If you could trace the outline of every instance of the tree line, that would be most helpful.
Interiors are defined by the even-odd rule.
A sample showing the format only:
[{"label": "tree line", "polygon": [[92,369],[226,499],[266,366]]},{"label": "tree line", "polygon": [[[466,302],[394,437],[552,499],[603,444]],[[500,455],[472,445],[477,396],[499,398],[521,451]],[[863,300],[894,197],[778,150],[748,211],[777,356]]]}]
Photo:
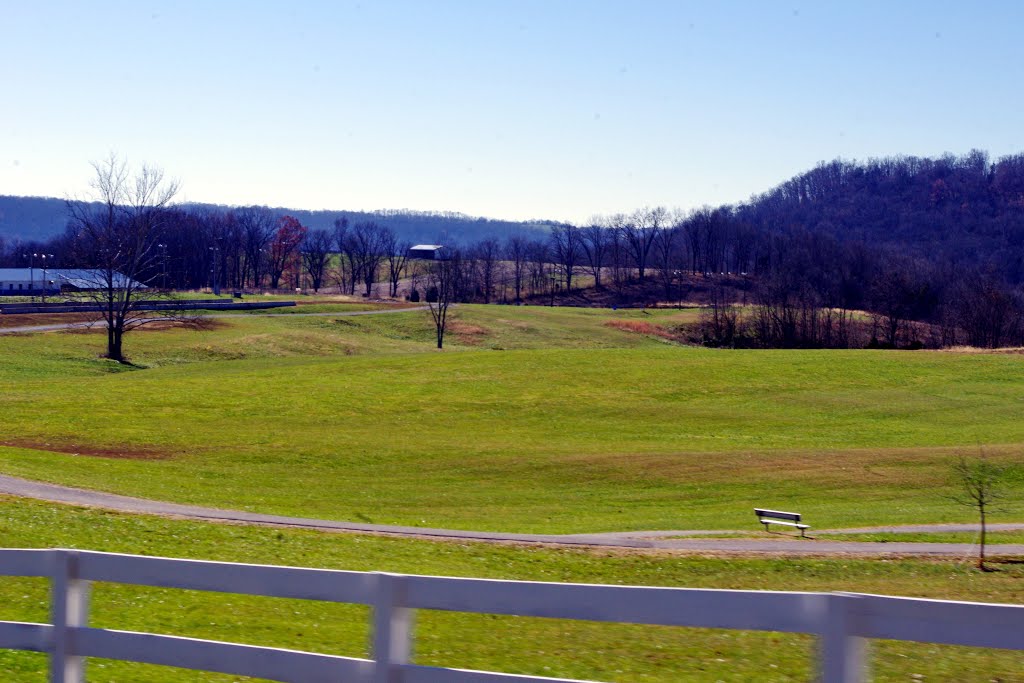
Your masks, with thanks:
[{"label": "tree line", "polygon": [[[859,164],[839,160],[821,165],[737,206],[702,207],[685,213],[657,207],[595,217],[583,225],[552,223],[546,230],[444,244],[453,271],[450,284],[455,301],[517,303],[565,297],[584,285],[609,293],[611,302],[686,301],[698,281],[709,291],[710,315],[701,329],[700,340],[711,345],[805,346],[911,346],[965,343],[991,347],[1021,343],[1024,332],[1024,154],[992,161],[976,150],[962,157],[896,157]],[[140,280],[172,290],[220,286],[237,290],[338,287],[348,294],[430,296],[423,271],[408,260],[409,242],[383,220],[360,220],[341,215],[330,228],[309,228],[296,218],[259,206],[241,208],[162,206],[155,255],[139,273]],[[88,258],[74,248],[78,229],[73,221],[64,235],[47,242],[0,246],[0,258],[5,264],[27,266],[32,253],[55,253],[55,265],[89,268]]]}]

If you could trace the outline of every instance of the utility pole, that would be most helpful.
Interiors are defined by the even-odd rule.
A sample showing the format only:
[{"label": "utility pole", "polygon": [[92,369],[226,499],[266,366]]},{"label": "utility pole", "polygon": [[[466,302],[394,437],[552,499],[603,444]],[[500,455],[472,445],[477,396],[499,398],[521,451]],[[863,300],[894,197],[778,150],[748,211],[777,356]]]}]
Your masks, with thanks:
[{"label": "utility pole", "polygon": [[36,255],[35,252],[31,254],[24,255],[29,258],[30,262],[30,273],[29,294],[33,302],[35,300],[34,291],[34,259]]},{"label": "utility pole", "polygon": [[209,248],[213,253],[213,263],[211,266],[211,282],[213,294],[216,296],[220,296],[220,267],[220,237],[215,238],[215,245]]},{"label": "utility pole", "polygon": [[167,289],[167,244],[163,243],[156,245],[161,249],[162,255],[162,288],[165,292]]},{"label": "utility pole", "polygon": [[43,264],[42,268],[43,270],[42,293],[42,302],[45,306],[46,300],[46,290],[48,282],[47,279],[47,270],[46,259],[49,258],[51,259],[55,256],[52,254],[40,254],[41,259]]}]

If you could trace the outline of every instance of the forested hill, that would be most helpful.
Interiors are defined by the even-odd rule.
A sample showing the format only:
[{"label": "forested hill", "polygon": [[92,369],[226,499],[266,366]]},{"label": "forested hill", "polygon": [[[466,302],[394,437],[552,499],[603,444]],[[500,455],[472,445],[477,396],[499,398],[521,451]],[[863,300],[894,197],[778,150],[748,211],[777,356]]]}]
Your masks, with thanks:
[{"label": "forested hill", "polygon": [[928,262],[935,266],[964,266],[995,270],[1012,283],[1024,283],[1024,154],[1004,157],[993,163],[986,153],[975,150],[961,157],[946,155],[939,158],[894,157],[858,163],[838,160],[822,164],[733,209],[735,218],[762,234],[831,236],[841,243],[860,242]]},{"label": "forested hill", "polygon": [[[490,238],[503,239],[513,234],[524,234],[531,237],[546,238],[550,222],[545,221],[519,222],[472,217],[452,212],[420,212],[404,210],[390,210],[371,212],[337,211],[313,211],[283,208],[274,208],[276,214],[295,216],[305,227],[332,229],[336,219],[345,215],[350,222],[373,221],[385,224],[401,239],[413,242],[431,242],[435,241],[467,243]],[[10,244],[20,241],[46,241],[63,233],[67,222],[67,211],[64,200],[53,198],[5,196],[0,195],[0,239]],[[208,204],[187,204],[186,208],[226,211],[231,207]]]}]

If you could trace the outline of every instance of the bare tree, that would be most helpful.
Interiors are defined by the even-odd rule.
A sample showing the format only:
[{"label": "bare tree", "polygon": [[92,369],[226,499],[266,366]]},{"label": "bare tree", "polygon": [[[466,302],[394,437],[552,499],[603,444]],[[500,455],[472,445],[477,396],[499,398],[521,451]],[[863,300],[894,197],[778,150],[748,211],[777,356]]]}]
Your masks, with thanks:
[{"label": "bare tree", "polygon": [[327,230],[321,229],[315,229],[306,233],[301,249],[303,268],[309,276],[315,294],[323,284],[329,258],[331,245],[331,237]]},{"label": "bare tree", "polygon": [[953,474],[960,491],[952,496],[952,501],[975,510],[979,513],[980,530],[978,568],[985,571],[986,551],[987,515],[994,511],[1002,511],[997,506],[1006,496],[1003,486],[1008,473],[1007,467],[994,464],[983,456],[975,458],[960,457],[952,466]]},{"label": "bare tree", "polygon": [[625,242],[637,268],[639,280],[644,280],[649,255],[655,239],[660,229],[664,227],[668,221],[668,211],[663,207],[639,209],[621,226]]},{"label": "bare tree", "polygon": [[384,228],[382,243],[384,253],[388,266],[389,294],[393,298],[398,296],[399,283],[405,273],[408,260],[408,254],[411,244],[406,241],[398,239],[393,230],[389,228]]},{"label": "bare tree", "polygon": [[346,241],[346,253],[352,262],[353,271],[360,275],[365,287],[364,296],[369,297],[372,292],[372,287],[376,280],[380,264],[384,257],[386,233],[386,229],[375,222],[371,221],[355,224],[349,232]]},{"label": "bare tree", "polygon": [[272,211],[265,207],[252,206],[240,209],[235,212],[235,216],[242,234],[244,255],[245,261],[243,265],[243,283],[247,276],[251,276],[251,283],[254,288],[261,288],[268,260],[268,247],[276,232],[276,218]]},{"label": "bare tree", "polygon": [[355,268],[354,257],[351,252],[352,242],[349,237],[349,222],[347,218],[343,217],[334,220],[334,239],[339,254],[338,267],[338,283],[342,293],[354,294],[357,275]]},{"label": "bare tree", "polygon": [[601,281],[602,270],[608,257],[611,246],[611,240],[610,229],[603,225],[596,219],[587,226],[581,229],[581,247],[586,258],[590,273],[594,276],[595,287],[600,290],[603,286]]},{"label": "bare tree", "polygon": [[530,293],[533,297],[539,293],[548,291],[550,274],[549,265],[549,251],[546,242],[535,240],[528,243],[527,251],[528,255],[528,268]]},{"label": "bare tree", "polygon": [[505,247],[505,257],[510,261],[512,266],[513,286],[515,293],[515,300],[517,303],[521,302],[525,276],[529,252],[529,243],[526,239],[519,235],[514,235],[508,238]]},{"label": "bare tree", "polygon": [[499,243],[493,239],[485,239],[474,246],[472,250],[473,262],[476,267],[477,283],[482,293],[485,304],[490,304],[493,293],[500,254]]},{"label": "bare tree", "polygon": [[583,242],[581,232],[577,226],[567,225],[551,225],[551,253],[557,266],[561,272],[566,284],[566,291],[570,292],[572,288],[572,279],[579,263],[583,256]]},{"label": "bare tree", "polygon": [[461,276],[461,258],[458,250],[453,250],[443,258],[430,262],[427,273],[427,293],[426,300],[435,325],[436,331],[437,349],[443,348],[443,342],[448,320],[448,309],[457,296],[458,280]]},{"label": "bare tree", "polygon": [[121,363],[126,361],[123,351],[123,336],[128,332],[153,320],[153,314],[142,315],[137,294],[147,288],[140,280],[147,274],[158,273],[160,264],[159,231],[168,206],[180,188],[176,181],[165,179],[162,170],[144,165],[133,173],[125,161],[112,153],[107,159],[92,164],[95,175],[91,182],[92,193],[87,201],[68,200],[66,204],[72,228],[76,233],[76,248],[80,261],[90,264],[86,295],[99,305],[107,333],[107,357]]},{"label": "bare tree", "polygon": [[657,231],[653,246],[659,274],[664,290],[666,300],[672,300],[672,283],[678,281],[679,277],[678,272],[682,265],[680,261],[678,238],[681,231],[675,226],[667,226]]}]

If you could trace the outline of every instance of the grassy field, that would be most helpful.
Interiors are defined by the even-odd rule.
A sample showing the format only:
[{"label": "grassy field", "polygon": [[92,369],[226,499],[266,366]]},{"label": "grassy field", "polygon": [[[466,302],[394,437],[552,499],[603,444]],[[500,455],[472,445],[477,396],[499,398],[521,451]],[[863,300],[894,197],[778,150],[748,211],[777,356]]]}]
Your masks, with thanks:
[{"label": "grassy field", "polygon": [[[729,559],[438,542],[186,522],[143,516],[130,516],[0,498],[0,533],[5,547],[71,547],[117,552],[344,569],[550,581],[742,589],[839,590],[980,601],[1019,603],[1024,599],[1024,564],[1006,564],[985,575],[962,565],[943,562],[782,559]],[[415,662],[540,675],[629,682],[654,681],[809,681],[813,641],[806,637],[773,633],[608,625],[564,620],[530,619],[422,611],[417,614]],[[234,641],[356,656],[367,656],[368,612],[362,607],[99,584],[94,588],[91,625]],[[871,661],[875,681],[904,681],[919,673],[928,681],[1024,681],[1024,653],[904,643],[873,642]],[[233,681],[238,678],[90,659],[90,682]],[[41,580],[0,578],[0,619],[46,621],[46,582]],[[0,651],[0,679],[14,683],[41,681],[46,660],[39,654]]]},{"label": "grassy field", "polygon": [[[975,532],[890,533],[879,532],[864,534],[815,534],[816,538],[833,540],[871,542],[916,542],[939,543],[966,543],[975,544],[979,542],[980,535]],[[995,545],[1004,544],[1024,544],[1024,530],[1018,531],[988,531],[986,535],[986,543]]]},{"label": "grassy field", "polygon": [[[131,334],[126,346],[138,369],[118,367],[97,358],[100,340],[95,333],[29,335],[0,339],[1,471],[33,478],[167,500],[335,519],[493,530],[560,532],[688,528],[731,529],[751,527],[754,505],[797,510],[816,528],[921,522],[971,521],[970,512],[947,502],[949,461],[957,453],[975,454],[982,443],[990,457],[1017,463],[1024,448],[1024,357],[1004,355],[849,351],[725,351],[682,347],[663,337],[666,329],[696,318],[696,311],[641,311],[459,306],[444,353],[431,352],[433,330],[427,312],[341,318],[249,317],[215,321],[211,329],[142,331]],[[1017,471],[1012,485],[1022,489],[1024,472]]]}]

